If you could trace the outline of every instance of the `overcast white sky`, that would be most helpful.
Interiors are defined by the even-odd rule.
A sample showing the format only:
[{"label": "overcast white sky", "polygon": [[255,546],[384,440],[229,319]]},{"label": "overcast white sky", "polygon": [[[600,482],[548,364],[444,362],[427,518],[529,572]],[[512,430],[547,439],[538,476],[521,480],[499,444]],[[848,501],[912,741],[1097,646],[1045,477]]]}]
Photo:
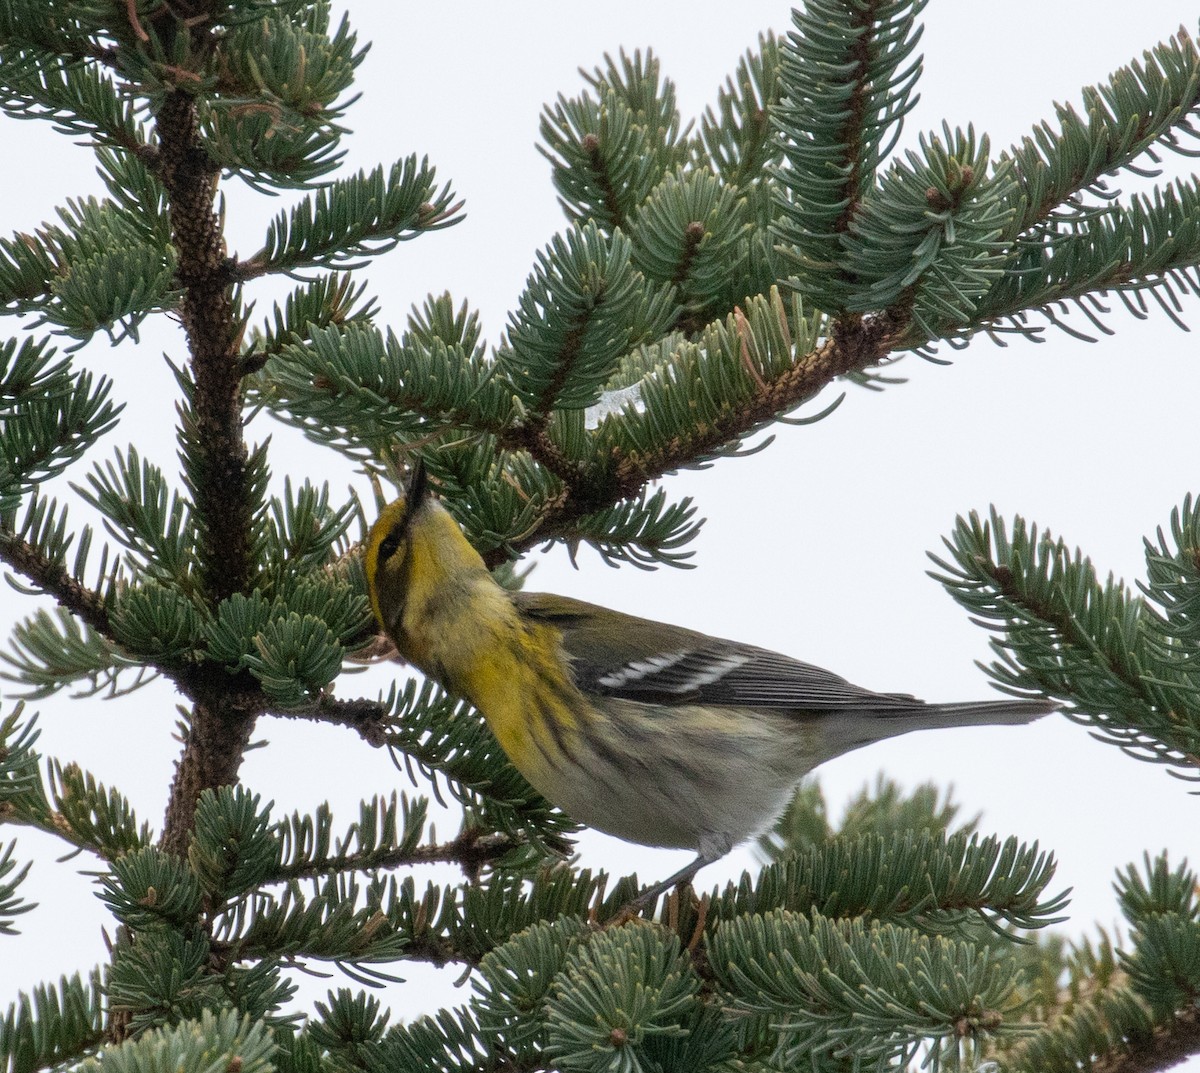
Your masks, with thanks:
[{"label": "overcast white sky", "polygon": [[[986,637],[924,572],[957,513],[996,504],[1005,515],[1020,512],[1090,553],[1100,570],[1133,580],[1143,574],[1142,541],[1189,492],[1197,492],[1195,410],[1200,383],[1195,340],[1158,315],[1143,324],[1113,312],[1114,336],[1088,346],[1058,332],[1041,345],[975,343],[944,369],[909,357],[894,372],[909,381],[880,395],[852,388],[836,415],[809,428],[781,428],[767,452],[668,480],[671,493],[695,495],[706,524],[691,571],[610,569],[585,551],[575,571],[560,551],[541,560],[530,584],[762,645],[829,667],[866,686],[944,700],[986,698],[991,689],[972,661],[987,658]],[[401,325],[410,306],[443,289],[478,308],[493,343],[523,287],[535,253],[563,226],[544,161],[534,148],[541,106],[582,86],[577,70],[620,48],[653,47],[676,86],[684,118],[698,115],[760,31],[790,25],[786,2],[611,2],[597,9],[552,2],[411,5],[371,0],[350,8],[354,27],[375,45],[359,73],[364,98],[350,114],[349,162],[357,168],[425,153],[467,202],[466,223],[402,246],[369,270],[387,324]],[[1060,858],[1054,890],[1073,886],[1071,934],[1116,920],[1112,869],[1167,846],[1175,859],[1194,853],[1197,801],[1161,768],[1129,760],[1061,717],[1028,728],[927,733],[879,745],[826,764],[819,773],[834,812],[881,769],[906,785],[953,782],[965,815],[983,811],[982,831],[1040,841]],[[909,119],[908,140],[947,121],[990,134],[994,151],[1007,146],[1068,99],[1184,25],[1196,32],[1195,0],[1008,0],[986,4],[933,0],[927,9],[921,105]],[[177,697],[155,685],[121,701],[40,702],[43,748],[125,791],[148,821],[159,823],[172,770]],[[90,966],[103,957],[100,910],[81,860],[56,866],[50,840],[20,830],[21,854],[38,859],[27,893],[43,903],[0,948],[0,1006],[34,983]],[[344,732],[266,720],[243,769],[246,784],[287,811],[330,800],[349,823],[359,797],[404,785],[386,758]],[[84,362],[114,378],[127,418],[92,456],[100,461],[130,441],[169,470],[174,467],[174,385],[160,355],[182,356],[182,335],[167,323],[115,351],[89,349]],[[68,196],[100,191],[88,152],[42,125],[2,120],[4,231],[32,229]],[[680,867],[687,855],[647,850],[588,833],[578,843],[583,864],[653,878]],[[261,417],[249,433],[275,436],[274,475],[329,477],[337,490],[358,477]],[[281,203],[229,189],[230,247],[248,256]],[[393,995],[401,1016],[466,998],[443,977],[433,989],[398,988]],[[746,849],[701,873],[702,886],[735,877],[753,861]],[[5,589],[0,614],[5,627],[35,605]],[[342,696],[373,692],[384,675],[342,681]],[[1184,316],[1200,325],[1200,302],[1191,301]],[[437,974],[405,967],[413,981]]]}]

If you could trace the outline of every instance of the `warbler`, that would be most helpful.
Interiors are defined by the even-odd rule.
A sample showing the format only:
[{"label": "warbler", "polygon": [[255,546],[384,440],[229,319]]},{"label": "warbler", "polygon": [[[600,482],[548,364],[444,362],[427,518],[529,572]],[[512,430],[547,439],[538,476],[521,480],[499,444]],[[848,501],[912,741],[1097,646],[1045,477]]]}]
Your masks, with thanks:
[{"label": "warbler", "polygon": [[384,508],[367,537],[364,562],[372,609],[400,656],[479,709],[511,762],[541,794],[575,820],[633,843],[694,850],[696,857],[687,867],[638,895],[643,906],[717,859],[777,817],[798,780],[822,762],[882,739],[924,729],[991,724],[1025,724],[1056,709],[1054,703],[1016,699],[934,705],[903,694],[871,692],[827,671],[774,652],[551,594],[508,591],[498,584],[450,514],[433,496],[422,464],[417,464],[405,495]]}]

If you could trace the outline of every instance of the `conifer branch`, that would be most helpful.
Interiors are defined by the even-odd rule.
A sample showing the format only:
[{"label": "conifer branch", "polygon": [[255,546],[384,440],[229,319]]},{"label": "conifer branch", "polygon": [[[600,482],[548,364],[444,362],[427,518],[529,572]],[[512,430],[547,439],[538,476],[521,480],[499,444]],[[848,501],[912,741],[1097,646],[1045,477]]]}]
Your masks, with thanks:
[{"label": "conifer branch", "polygon": [[784,163],[775,171],[781,187],[774,196],[782,213],[772,230],[790,246],[785,252],[796,267],[806,298],[831,314],[863,306],[848,306],[860,288],[856,274],[846,257],[846,239],[851,238],[860,215],[878,193],[879,168],[899,137],[903,118],[915,104],[919,62],[908,61],[922,31],[916,20],[926,0],[873,0],[852,5],[835,0],[816,0],[793,12],[794,30],[781,47],[781,100],[772,117],[781,139]]},{"label": "conifer branch", "polygon": [[104,1022],[103,993],[99,971],[93,971],[86,982],[78,973],[69,978],[62,976],[57,986],[39,983],[29,994],[22,992],[0,1019],[0,1055],[4,1056],[10,1069],[35,1070],[71,1064],[94,1052],[98,1046],[113,1039]]},{"label": "conifer branch", "polygon": [[[194,394],[180,434],[188,466],[198,533],[198,559],[205,576],[208,597],[213,605],[250,588],[252,567],[251,528],[255,497],[247,449],[242,435],[240,342],[243,328],[234,304],[220,218],[213,208],[219,171],[207,155],[200,139],[196,101],[178,89],[167,95],[154,121],[162,150],[160,175],[167,192],[173,240],[177,254],[177,276],[183,290],[179,311],[190,349]],[[197,799],[202,790],[234,782],[252,728],[255,708],[240,707],[220,689],[197,701],[172,788],[162,835],[162,847],[181,855],[185,852]]]},{"label": "conifer branch", "polygon": [[623,50],[616,60],[606,55],[606,67],[581,72],[595,94],[588,92],[571,101],[560,95],[557,104],[544,110],[539,128],[544,144],[537,148],[551,163],[554,183],[567,216],[575,222],[595,221],[608,236],[624,228],[633,213],[663,176],[687,160],[691,149],[683,135],[672,82],[659,78],[659,60],[649,51],[628,56]]},{"label": "conifer branch", "polygon": [[613,229],[622,228],[625,222],[623,209],[617,194],[617,189],[600,149],[600,138],[596,133],[588,132],[582,139],[580,145],[586,158],[592,181],[601,193],[603,209],[609,224]]},{"label": "conifer branch", "polygon": [[1118,1052],[1101,1057],[1090,1066],[1089,1073],[1158,1073],[1175,1067],[1189,1056],[1200,1054],[1200,1010],[1193,1009],[1179,1012],[1165,1023],[1156,1026],[1150,1039],[1126,1044],[1123,1053]]},{"label": "conifer branch", "polygon": [[288,718],[307,718],[348,726],[374,746],[385,745],[393,754],[397,763],[415,782],[417,770],[432,783],[434,795],[442,802],[438,776],[443,777],[454,797],[477,812],[492,829],[515,837],[514,846],[529,844],[532,855],[562,856],[571,848],[566,836],[577,829],[575,824],[549,805],[508,762],[480,715],[470,706],[427,682],[419,686],[411,678],[381,702],[323,697],[301,710],[272,713]]},{"label": "conifer branch", "polygon": [[149,842],[149,829],[144,825],[137,831],[131,811],[117,792],[105,790],[75,765],[63,765],[57,761],[52,761],[48,798],[42,786],[11,801],[0,802],[0,820],[34,828],[58,839],[72,849],[66,856],[73,856],[79,851],[86,851],[105,863]]},{"label": "conifer branch", "polygon": [[[1172,1068],[1188,1056],[1200,1053],[1200,1015],[1194,1007],[1153,1014],[1144,999],[1135,993],[1122,973],[1108,974],[1112,966],[1107,966],[1101,981],[1086,975],[1077,980],[1072,972],[1072,987],[1058,997],[1064,1010],[1033,1034],[1005,1053],[1005,1068],[1042,1073],[1069,1073],[1085,1068],[1090,1073],[1154,1073]],[[1097,967],[1090,964],[1086,967],[1095,974]]]},{"label": "conifer branch", "polygon": [[[90,989],[78,980],[23,996],[0,1022],[0,1065],[32,1073],[136,1036],[100,1058],[115,1073],[198,1067],[245,1073],[363,1070],[716,1069],[858,1064],[976,1067],[993,1052],[1017,1068],[1142,1073],[1200,1049],[1196,876],[1165,858],[1117,877],[1131,943],[1091,955],[1027,940],[1061,913],[1052,854],[1014,839],[948,832],[954,810],[880,794],[834,831],[807,792],[769,842],[780,861],[710,895],[682,889],[628,921],[637,876],[611,881],[563,862],[578,827],[518,774],[479,711],[433,686],[403,679],[378,700],[335,697],[335,679],[372,631],[365,576],[348,535],[362,504],[309,484],[268,495],[268,449],[248,444],[242,425],[258,406],[396,483],[416,454],[468,537],[513,585],[513,555],[548,540],[590,545],[609,562],[682,565],[699,527],[693,502],[646,489],[659,476],[748,451],[747,440],[778,421],[815,422],[831,411],[787,417],[836,379],[872,386],[893,354],[992,330],[1031,333],[1024,318],[1074,302],[1099,328],[1105,288],[1139,314],[1153,297],[1178,322],[1180,294],[1200,291],[1200,180],[1123,197],[1103,184],[1195,134],[1200,56],[1185,33],[1083,95],[1085,118],[1068,109],[993,160],[985,136],[944,127],[897,156],[902,121],[916,102],[923,0],[806,0],[786,41],[762,36],[695,128],[686,125],[651,53],[612,56],[543,114],[542,141],[570,227],[540,251],[502,341],[490,348],[470,307],[432,296],[398,338],[351,275],[400,242],[457,221],[460,206],[421,157],[337,178],[347,94],[365,50],[324,0],[53,3],[0,0],[0,112],[46,121],[93,144],[108,197],[69,200],[56,223],[0,241],[0,303],[80,342],[132,334],[150,313],[178,314],[186,333],[186,360],[176,362],[184,488],[131,450],[72,485],[112,534],[97,575],[86,564],[93,535],[39,488],[76,461],[117,418],[106,381],[55,363],[43,343],[0,347],[0,561],[61,605],[16,626],[8,666],[34,695],[161,672],[192,702],[159,846],[124,798],[77,767],[32,752],[33,730],[7,718],[0,748],[0,819],[48,831],[104,861],[100,896],[121,929]],[[1200,772],[1193,651],[1200,633],[1200,505],[1187,501],[1152,548],[1143,598],[1030,535],[994,557],[983,526],[963,526],[944,568],[963,603],[1002,633],[990,674],[1010,693],[1070,696],[1074,717],[1132,753]],[[339,832],[326,805],[274,821],[269,805],[237,783],[256,717],[267,713],[350,728],[440,802],[462,809],[462,834],[441,843],[429,832],[427,796],[373,796]],[[339,991],[304,1028],[289,1024],[290,970],[318,961],[372,984],[403,959],[466,966],[477,985],[469,1004],[388,1030],[379,1004]],[[226,254],[216,194],[224,173],[258,189],[305,191],[240,262]],[[341,268],[300,284],[247,338],[240,289],[252,279]],[[0,932],[11,926],[22,871],[0,846]],[[468,882],[418,884],[405,871],[427,863],[459,864]]]},{"label": "conifer branch", "polygon": [[[934,575],[964,608],[999,635],[991,643],[998,659],[985,669],[1003,689],[1019,695],[1051,695],[1073,702],[1069,716],[1092,727],[1099,738],[1118,745],[1131,755],[1180,768],[1183,778],[1200,779],[1200,735],[1189,713],[1194,711],[1195,689],[1190,662],[1183,655],[1194,642],[1174,602],[1189,591],[1190,579],[1172,564],[1188,567],[1188,548],[1180,547],[1177,560],[1160,533],[1160,548],[1147,543],[1150,580],[1144,587],[1148,598],[1140,598],[1111,576],[1101,585],[1091,561],[1017,517],[1010,526],[993,511],[987,523],[974,513],[959,521],[952,539],[946,540],[950,559],[932,558],[942,571]],[[1190,498],[1174,518],[1179,536],[1197,521]],[[1167,613],[1157,612],[1152,603],[1163,604]]]},{"label": "conifer branch", "polygon": [[571,487],[585,481],[591,468],[584,463],[567,458],[547,432],[548,415],[535,415],[534,419],[523,425],[503,429],[495,433],[497,442],[508,451],[527,451],[532,458],[566,486]]},{"label": "conifer branch", "polygon": [[0,541],[0,558],[40,590],[54,597],[62,605],[98,632],[111,639],[112,633],[106,603],[99,593],[87,587],[70,573],[62,564],[51,559],[42,551],[25,540],[5,534]]},{"label": "conifer branch", "polygon": [[876,161],[869,158],[867,151],[867,125],[873,117],[871,105],[872,60],[880,44],[876,39],[879,29],[880,15],[892,6],[891,0],[873,0],[865,4],[855,6],[848,16],[850,39],[846,50],[847,70],[843,78],[852,88],[844,109],[841,127],[836,133],[836,141],[844,147],[845,161],[848,166],[840,189],[832,195],[845,203],[831,224],[834,233],[846,233],[858,211],[862,192],[873,180]]},{"label": "conifer branch", "polygon": [[175,770],[160,843],[163,849],[183,857],[186,853],[198,798],[205,789],[235,784],[243,753],[248,743],[258,709],[238,710],[224,697],[219,696],[212,701],[196,700],[190,715],[190,725],[182,740],[183,750]]},{"label": "conifer branch", "polygon": [[304,719],[344,726],[355,731],[366,743],[377,748],[387,744],[386,725],[389,709],[383,703],[362,699],[345,700],[323,695],[310,709],[303,711],[269,711],[268,713],[284,718]]},{"label": "conifer branch", "polygon": [[[570,472],[557,472],[565,486],[561,494],[546,505],[535,528],[513,541],[509,547],[521,551],[570,532],[573,524],[584,516],[636,496],[647,483],[677,469],[691,465],[735,442],[809,399],[835,379],[882,363],[893,349],[897,338],[905,334],[905,322],[899,313],[873,317],[846,317],[834,324],[832,336],[778,376],[763,378],[756,394],[739,408],[730,408],[722,419],[700,429],[686,442],[676,440],[655,451],[643,453],[626,452],[615,446],[604,470],[570,481]],[[496,566],[510,556],[501,548],[484,555],[490,566]]]},{"label": "conifer branch", "polygon": [[739,62],[735,75],[727,79],[719,92],[717,109],[707,108],[700,122],[698,139],[713,162],[718,173],[737,191],[745,191],[757,184],[769,165],[779,158],[779,145],[772,135],[771,111],[779,104],[781,89],[779,74],[779,44],[773,32],[759,35],[758,51],[748,51]]},{"label": "conifer branch", "polygon": [[200,532],[200,559],[209,573],[209,591],[214,603],[249,588],[251,565],[249,542],[251,500],[246,446],[243,440],[238,352],[242,329],[230,291],[230,275],[220,220],[213,208],[219,171],[208,159],[199,138],[195,102],[178,91],[168,97],[155,121],[162,146],[162,178],[169,195],[173,239],[178,253],[177,275],[184,289],[179,312],[188,340],[194,378],[193,421],[184,431],[185,446],[201,479],[194,482],[195,514]]},{"label": "conifer branch", "polygon": [[1062,639],[1064,645],[1089,652],[1094,660],[1102,664],[1105,674],[1119,682],[1132,694],[1145,696],[1144,683],[1138,675],[1108,652],[1102,651],[1082,628],[1078,620],[1065,605],[1042,600],[1018,583],[1013,570],[1005,563],[985,563],[981,561],[977,565],[993,579],[998,597],[1019,611],[1020,616],[1043,623]]},{"label": "conifer branch", "polygon": [[510,834],[486,831],[470,827],[450,842],[425,844],[411,849],[400,847],[390,851],[365,851],[345,854],[326,860],[285,865],[276,874],[280,880],[303,879],[327,874],[334,871],[349,872],[378,869],[389,870],[427,864],[446,863],[459,864],[470,879],[476,877],[483,867],[501,858],[523,844]]},{"label": "conifer branch", "polygon": [[[1013,217],[1010,232],[1014,237],[1060,212],[1067,216],[1079,213],[1078,194],[1104,182],[1104,177],[1125,167],[1140,174],[1154,174],[1161,147],[1182,151],[1180,132],[1196,137],[1191,118],[1200,106],[1200,54],[1188,30],[1181,26],[1175,37],[1144,52],[1143,58],[1117,70],[1104,85],[1084,88],[1084,117],[1072,105],[1060,104],[1055,107],[1059,130],[1044,121],[1000,158],[1014,160],[1022,194],[1021,212]],[[1134,167],[1133,161],[1145,156],[1149,167]],[[1087,145],[1086,152],[1064,151]]]}]

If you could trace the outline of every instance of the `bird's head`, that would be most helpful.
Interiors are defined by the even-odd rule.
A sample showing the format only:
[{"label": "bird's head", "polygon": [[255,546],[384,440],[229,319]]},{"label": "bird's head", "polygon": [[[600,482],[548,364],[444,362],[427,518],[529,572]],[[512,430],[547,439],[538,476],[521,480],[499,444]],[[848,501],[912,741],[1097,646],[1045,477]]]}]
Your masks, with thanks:
[{"label": "bird's head", "polygon": [[463,534],[457,523],[432,494],[424,465],[418,460],[405,494],[385,507],[371,529],[365,543],[364,566],[372,609],[385,632],[398,644],[402,644],[406,608],[423,604],[435,594],[454,590],[460,584],[487,571],[482,559]]}]

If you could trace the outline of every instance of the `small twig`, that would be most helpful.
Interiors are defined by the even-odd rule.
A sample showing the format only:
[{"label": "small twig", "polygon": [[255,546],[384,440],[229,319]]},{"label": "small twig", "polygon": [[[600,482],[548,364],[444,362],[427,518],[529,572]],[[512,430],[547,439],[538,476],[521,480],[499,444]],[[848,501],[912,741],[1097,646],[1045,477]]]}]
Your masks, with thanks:
[{"label": "small twig", "polygon": [[341,700],[325,696],[312,708],[301,711],[268,710],[264,713],[281,718],[302,719],[340,725],[355,730],[364,741],[377,748],[387,745],[386,728],[388,709],[380,703],[363,699]]},{"label": "small twig", "polygon": [[0,559],[49,595],[53,596],[60,604],[89,626],[107,638],[113,639],[107,608],[99,593],[88,588],[67,571],[63,566],[52,561],[37,548],[26,541],[7,535],[0,543]]},{"label": "small twig", "polygon": [[150,38],[148,34],[141,24],[137,12],[137,0],[126,0],[126,12],[129,24],[136,38],[143,43],[149,42]]},{"label": "small twig", "polygon": [[487,832],[480,829],[468,829],[450,842],[424,845],[408,851],[399,850],[349,853],[319,861],[303,861],[293,865],[284,865],[273,876],[276,881],[301,879],[356,870],[388,870],[425,864],[446,863],[459,864],[469,879],[474,880],[483,866],[498,859],[522,844],[512,836],[499,832]]},{"label": "small twig", "polygon": [[1174,1067],[1191,1055],[1200,1054],[1200,1010],[1193,1008],[1177,1014],[1171,1021],[1157,1027],[1150,1038],[1144,1042],[1124,1044],[1124,1053],[1101,1058],[1090,1065],[1090,1073],[1158,1073]]}]

